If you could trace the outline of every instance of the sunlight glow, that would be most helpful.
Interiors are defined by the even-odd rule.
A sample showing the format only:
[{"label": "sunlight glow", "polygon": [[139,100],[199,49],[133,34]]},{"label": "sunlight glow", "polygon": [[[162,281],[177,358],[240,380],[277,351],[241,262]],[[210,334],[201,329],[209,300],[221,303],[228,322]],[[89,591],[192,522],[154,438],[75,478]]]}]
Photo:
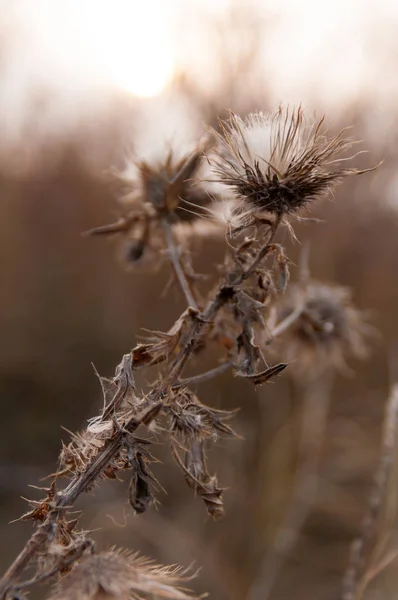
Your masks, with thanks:
[{"label": "sunlight glow", "polygon": [[136,96],[147,97],[160,93],[168,83],[174,71],[173,20],[176,3],[172,1],[156,0],[48,0],[38,0],[34,3],[26,2],[23,6],[23,16],[28,36],[33,35],[36,50],[40,46],[40,52],[46,63],[56,68],[58,76],[63,77],[74,74],[74,79],[86,79],[119,88]]},{"label": "sunlight glow", "polygon": [[[276,100],[305,101],[307,96],[314,101],[331,102],[352,100],[365,93],[375,94],[380,87],[373,84],[380,79],[380,63],[390,64],[398,19],[398,4],[392,0],[379,0],[376,6],[372,0],[335,0],[332,4],[324,2],[320,11],[318,0],[174,0],[34,0],[0,0],[0,10],[4,16],[0,32],[8,40],[4,47],[3,94],[14,95],[21,88],[21,104],[28,96],[28,88],[40,87],[59,91],[63,97],[76,98],[76,105],[84,104],[85,99],[100,100],[116,88],[134,96],[151,97],[160,95],[177,72],[188,73],[197,87],[210,94],[218,92],[222,83],[229,75],[228,67],[251,44],[246,30],[252,26],[255,36],[263,26],[264,35],[260,35],[256,54],[246,66],[249,73],[253,70],[252,82],[258,87],[263,85]],[[395,78],[383,76],[383,86],[395,86]],[[227,46],[219,34],[224,28],[227,33]],[[254,10],[255,20],[251,25],[247,17]],[[233,7],[234,21],[228,16]]]},{"label": "sunlight glow", "polygon": [[135,95],[144,97],[156,95],[164,88],[172,75],[174,65],[171,29],[172,11],[164,0],[127,0],[109,1],[87,0],[80,4],[83,8],[82,37],[86,36],[88,49],[96,60],[98,69],[103,68],[115,85]]}]

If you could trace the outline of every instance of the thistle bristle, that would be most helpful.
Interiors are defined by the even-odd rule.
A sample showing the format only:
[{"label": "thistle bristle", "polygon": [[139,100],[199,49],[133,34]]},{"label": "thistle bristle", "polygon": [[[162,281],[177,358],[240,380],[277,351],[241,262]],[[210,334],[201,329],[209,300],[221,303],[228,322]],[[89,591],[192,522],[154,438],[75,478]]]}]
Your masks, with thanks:
[{"label": "thistle bristle", "polygon": [[179,600],[191,600],[198,597],[182,586],[188,579],[179,567],[167,567],[156,564],[152,561],[135,553],[118,550],[112,550],[97,554],[93,554],[82,559],[76,567],[58,583],[49,599],[50,600],[132,600],[145,597],[155,597]]},{"label": "thistle bristle", "polygon": [[311,201],[328,193],[340,181],[346,176],[366,172],[342,167],[343,159],[337,157],[352,146],[354,142],[343,137],[344,131],[334,137],[328,137],[323,118],[318,121],[307,122],[302,108],[293,109],[281,106],[275,114],[253,113],[244,120],[232,112],[229,121],[221,122],[221,133],[214,132],[218,144],[211,160],[215,179],[235,194],[236,199],[240,201],[244,213],[257,211],[272,213],[277,215],[294,214]]}]

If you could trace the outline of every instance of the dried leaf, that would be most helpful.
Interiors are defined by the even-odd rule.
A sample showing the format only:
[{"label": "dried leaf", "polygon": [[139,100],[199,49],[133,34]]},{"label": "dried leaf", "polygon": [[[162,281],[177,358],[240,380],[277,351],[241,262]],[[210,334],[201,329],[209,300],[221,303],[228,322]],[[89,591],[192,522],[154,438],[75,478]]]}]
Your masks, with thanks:
[{"label": "dried leaf", "polygon": [[132,476],[129,487],[129,501],[135,511],[140,514],[146,511],[150,503],[154,503],[154,497],[151,490],[151,484],[158,487],[158,482],[152,473],[149,468],[149,464],[153,459],[149,452],[140,446],[136,447],[133,446],[128,454],[129,461],[132,471]]},{"label": "dried leaf", "polygon": [[208,474],[204,453],[203,442],[194,442],[189,450],[185,450],[185,461],[182,460],[177,448],[180,447],[176,442],[172,443],[172,453],[176,461],[184,473],[185,478],[188,484],[203,500],[206,506],[208,512],[215,520],[224,516],[224,508],[222,498],[224,489],[219,487],[216,476],[212,476]]},{"label": "dried leaf", "polygon": [[261,385],[267,382],[281,373],[288,365],[287,363],[280,363],[261,372],[256,374],[251,375],[245,374],[247,373],[236,372],[237,375],[246,379],[250,381],[255,385]]}]

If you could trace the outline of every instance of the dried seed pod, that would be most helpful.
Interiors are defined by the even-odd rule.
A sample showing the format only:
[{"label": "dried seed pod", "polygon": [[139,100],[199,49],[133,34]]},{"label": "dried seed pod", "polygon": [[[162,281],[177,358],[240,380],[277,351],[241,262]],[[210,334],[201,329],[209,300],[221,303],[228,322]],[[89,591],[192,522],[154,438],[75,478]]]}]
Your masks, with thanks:
[{"label": "dried seed pod", "polygon": [[218,142],[218,146],[212,159],[215,178],[234,193],[237,201],[234,211],[235,221],[240,219],[242,226],[252,223],[256,214],[271,213],[278,217],[297,212],[309,202],[331,190],[335,184],[348,175],[367,172],[342,167],[342,159],[336,158],[338,154],[347,150],[352,146],[352,141],[343,137],[344,130],[334,137],[328,137],[322,119],[317,122],[307,123],[302,108],[292,109],[288,107],[281,107],[273,114],[256,113],[250,115],[244,120],[232,112],[229,121],[221,122],[221,133],[215,133]]},{"label": "dried seed pod", "polygon": [[345,369],[346,361],[349,357],[363,358],[367,356],[367,347],[365,341],[373,329],[366,323],[364,314],[352,305],[350,289],[310,281],[304,288],[298,285],[291,287],[289,293],[278,308],[278,320],[281,321],[301,307],[295,320],[281,336],[278,342],[284,357],[289,361],[295,361],[290,370],[294,371],[294,364],[300,369],[304,366],[316,371],[331,367]]},{"label": "dried seed pod", "polygon": [[[147,134],[136,137],[135,152],[126,157],[124,170],[111,170],[120,202],[127,213],[115,223],[93,229],[88,234],[117,235],[122,239],[120,257],[130,266],[134,267],[158,260],[167,245],[164,238],[164,225],[179,227],[179,239],[188,244],[191,238],[211,234],[223,235],[223,227],[214,227],[213,209],[209,208],[216,196],[210,185],[206,183],[204,153],[213,141],[208,137],[189,136],[189,140],[181,140],[181,130],[170,134],[167,120],[157,129],[149,141]],[[205,217],[199,220],[210,227],[195,227],[198,217]]]},{"label": "dried seed pod", "polygon": [[181,587],[187,579],[179,568],[160,566],[144,557],[125,551],[113,550],[85,556],[71,572],[60,580],[51,595],[49,600],[136,600],[140,598],[151,598],[155,597],[179,600],[188,600],[197,597],[185,588]]},{"label": "dried seed pod", "polygon": [[136,209],[142,206],[142,212],[145,213],[145,205],[150,205],[152,214],[157,218],[166,216],[171,222],[182,221],[192,221],[204,213],[204,209],[211,201],[211,197],[204,187],[204,183],[197,181],[202,164],[203,152],[209,141],[206,140],[182,155],[170,145],[164,156],[151,161],[136,159],[127,160],[125,170],[121,172],[114,171],[115,178],[121,185],[123,194],[122,199]]}]

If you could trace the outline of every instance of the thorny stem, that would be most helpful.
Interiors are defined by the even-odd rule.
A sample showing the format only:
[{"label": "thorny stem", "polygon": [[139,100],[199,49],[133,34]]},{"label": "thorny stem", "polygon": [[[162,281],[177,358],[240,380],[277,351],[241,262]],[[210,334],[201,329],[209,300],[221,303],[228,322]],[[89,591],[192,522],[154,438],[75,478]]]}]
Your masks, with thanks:
[{"label": "thorny stem", "polygon": [[[19,591],[30,587],[38,583],[41,583],[49,579],[54,575],[60,570],[60,565],[56,564],[52,569],[14,586],[13,591]],[[74,554],[67,559],[62,561],[62,567],[64,568],[71,564],[80,558],[86,549],[93,546],[92,542],[88,540],[84,540],[76,550],[75,550]]]},{"label": "thorny stem", "polygon": [[[123,359],[118,367],[117,366],[115,379],[118,384],[118,388],[113,398],[105,408],[101,416],[101,420],[105,421],[114,414],[118,410],[130,388],[134,389],[134,379],[131,366],[131,354],[123,355]],[[101,379],[100,377],[101,385],[102,383]]]},{"label": "thorny stem", "polygon": [[[172,363],[169,371],[162,381],[162,385],[156,387],[148,397],[149,407],[139,419],[133,417],[124,426],[124,430],[117,432],[113,438],[109,440],[100,454],[89,462],[84,471],[73,479],[67,487],[60,493],[54,507],[29,539],[20,553],[5,573],[0,582],[0,600],[5,600],[7,596],[24,570],[44,544],[48,541],[50,531],[60,512],[71,508],[79,496],[90,488],[123,447],[126,433],[133,433],[142,424],[150,423],[162,407],[162,403],[169,389],[179,383],[179,378],[188,360],[192,354],[204,327],[213,320],[216,314],[229,299],[225,294],[225,289],[221,286],[215,296],[208,304],[204,311],[199,312],[196,306],[180,264],[178,254],[177,267],[176,273],[182,272],[182,281],[189,292],[186,296],[195,311],[193,315],[193,322],[187,334],[187,341]],[[273,228],[266,246],[260,249],[251,266],[240,277],[233,285],[239,285],[252,274],[268,252],[270,242],[274,238],[280,219]],[[118,381],[119,389],[123,384],[123,377]],[[172,244],[168,247],[177,250],[171,237]],[[166,237],[168,229],[166,226]]]},{"label": "thorny stem", "polygon": [[[181,373],[195,346],[195,342],[206,324],[211,320],[226,301],[221,292],[219,291],[203,312],[195,316],[188,334],[188,340],[171,365],[169,373],[163,380],[162,385],[154,389],[149,398],[149,409],[138,419],[134,416],[124,426],[124,430],[117,433],[113,439],[108,442],[99,456],[89,462],[85,470],[74,479],[70,483],[59,495],[54,508],[30,538],[21,552],[8,569],[0,581],[0,599],[4,600],[23,571],[48,539],[51,528],[60,511],[69,509],[81,494],[91,487],[121,449],[125,441],[126,432],[133,433],[140,425],[151,422],[162,407],[162,401],[171,387],[176,384]],[[124,384],[119,379],[119,386]]]},{"label": "thorny stem", "polygon": [[165,219],[162,224],[166,239],[168,256],[172,265],[174,271],[189,307],[190,306],[197,309],[197,304],[192,292],[188,281],[181,263],[179,250],[175,243],[172,230],[169,222]]},{"label": "thorny stem", "polygon": [[71,507],[79,496],[90,487],[120,450],[124,443],[126,432],[132,433],[142,424],[149,423],[153,418],[155,413],[161,409],[161,402],[151,406],[140,419],[133,418],[125,425],[124,430],[118,433],[106,446],[101,454],[89,463],[84,471],[74,479],[70,483],[59,495],[54,507],[32,536],[18,556],[6,572],[0,582],[0,599],[5,598],[8,592],[13,586],[15,581],[40,549],[48,539],[53,525],[60,512],[64,511]]},{"label": "thorny stem", "polygon": [[266,242],[268,243],[262,247],[258,253],[256,257],[250,266],[241,276],[238,281],[238,284],[245,280],[249,278],[255,271],[264,258],[266,257],[270,250],[270,242]]}]

